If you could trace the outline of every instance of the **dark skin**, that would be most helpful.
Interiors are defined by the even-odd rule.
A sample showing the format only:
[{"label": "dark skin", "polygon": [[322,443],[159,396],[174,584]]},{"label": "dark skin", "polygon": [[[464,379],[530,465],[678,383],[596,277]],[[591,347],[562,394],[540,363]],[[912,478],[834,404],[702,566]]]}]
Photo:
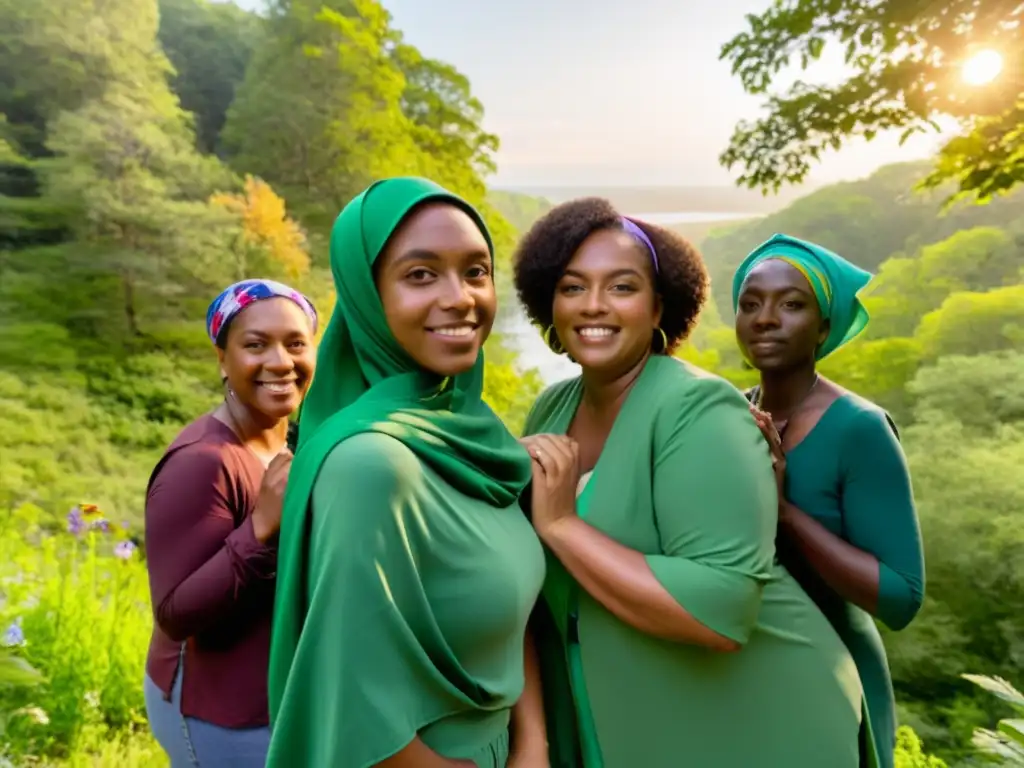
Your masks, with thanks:
[{"label": "dark skin", "polygon": [[749,361],[761,372],[761,408],[752,408],[756,420],[771,445],[779,488],[779,532],[791,542],[806,561],[837,594],[872,614],[876,614],[879,586],[879,562],[875,556],[853,546],[834,534],[786,499],[784,495],[785,455],[806,438],[825,412],[845,391],[836,384],[816,375],[815,351],[828,335],[828,324],[823,319],[811,286],[799,271],[782,260],[766,260],[754,268],[744,284],[739,298],[736,325],[737,338]]},{"label": "dark skin", "polygon": [[656,292],[650,255],[626,233],[603,230],[590,236],[575,254],[555,291],[553,310],[555,331],[569,355],[581,365],[584,395],[566,436],[549,434],[534,435],[524,440],[533,458],[533,522],[539,536],[586,591],[621,620],[643,632],[674,641],[691,643],[722,651],[735,651],[739,645],[699,623],[665,590],[652,573],[643,554],[620,544],[579,518],[576,512],[576,487],[581,474],[594,468],[623,404],[650,355],[661,314],[661,299]]},{"label": "dark skin", "polygon": [[[396,340],[415,362],[423,368],[444,377],[459,375],[472,369],[491,330],[497,309],[492,260],[486,240],[471,217],[458,208],[444,202],[421,206],[408,217],[390,239],[375,268],[376,282],[388,325]],[[524,645],[525,686],[521,699],[512,712],[513,751],[507,768],[548,768],[547,745],[539,676],[531,637],[527,634]],[[417,736],[399,752],[377,764],[381,768],[473,768],[473,761],[447,758],[437,753]]]},{"label": "dark skin", "polygon": [[286,447],[288,417],[298,408],[312,380],[316,357],[311,325],[305,313],[290,299],[280,297],[256,302],[242,310],[232,320],[222,346],[216,350],[228,391],[225,401],[214,411],[213,416],[232,429],[245,446],[257,456],[267,468],[252,516],[254,534],[261,543],[269,542],[279,530],[283,497],[291,465],[292,454]]},{"label": "dark skin", "polygon": [[497,308],[492,262],[486,239],[474,222],[465,212],[450,204],[432,203],[416,209],[393,234],[375,266],[376,282],[389,327],[396,340],[418,365],[441,376],[453,376],[471,370],[492,327]]}]

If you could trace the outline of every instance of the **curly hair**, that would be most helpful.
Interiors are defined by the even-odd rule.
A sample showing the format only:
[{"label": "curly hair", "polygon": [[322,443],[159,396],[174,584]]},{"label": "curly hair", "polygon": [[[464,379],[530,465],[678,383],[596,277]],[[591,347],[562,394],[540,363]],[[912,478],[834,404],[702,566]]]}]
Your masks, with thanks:
[{"label": "curly hair", "polygon": [[[518,245],[513,258],[515,289],[531,320],[543,329],[553,323],[553,302],[557,285],[570,261],[586,239],[596,231],[622,229],[621,215],[607,199],[594,197],[573,200],[556,206],[534,223]],[[654,245],[658,258],[659,270],[655,277],[655,290],[662,300],[661,326],[668,340],[667,354],[680,344],[692,330],[708,295],[709,279],[701,254],[690,242],[675,232],[640,221],[635,221]]]}]

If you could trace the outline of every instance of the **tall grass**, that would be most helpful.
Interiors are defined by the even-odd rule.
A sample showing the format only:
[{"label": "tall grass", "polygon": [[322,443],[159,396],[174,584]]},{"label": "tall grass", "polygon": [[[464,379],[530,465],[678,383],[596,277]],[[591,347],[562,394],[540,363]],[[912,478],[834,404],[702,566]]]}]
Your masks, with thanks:
[{"label": "tall grass", "polygon": [[7,721],[0,742],[2,753],[13,766],[165,766],[167,762],[151,737],[146,722],[142,684],[151,623],[146,568],[124,528],[104,518],[95,507],[75,507],[61,529],[52,524],[53,515],[33,505],[23,505],[0,518],[0,627],[3,645],[41,674],[41,681],[33,685],[0,685],[0,711]]}]

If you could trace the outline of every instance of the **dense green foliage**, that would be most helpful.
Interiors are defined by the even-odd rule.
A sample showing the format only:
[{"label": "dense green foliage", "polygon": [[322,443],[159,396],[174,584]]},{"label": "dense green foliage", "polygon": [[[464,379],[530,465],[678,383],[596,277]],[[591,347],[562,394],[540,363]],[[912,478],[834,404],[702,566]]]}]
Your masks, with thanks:
[{"label": "dense green foliage", "polygon": [[[0,6],[0,35],[24,56],[4,69],[19,80],[0,92],[0,115],[6,114],[8,163],[0,167],[0,244],[0,359],[0,502],[10,506],[28,501],[61,510],[84,498],[137,525],[148,470],[175,430],[216,401],[218,394],[212,353],[201,330],[206,303],[229,281],[255,273],[292,281],[310,293],[326,315],[332,302],[325,244],[332,215],[372,177],[397,173],[427,173],[482,205],[505,258],[514,239],[514,228],[486,201],[483,176],[498,141],[478,128],[483,113],[460,72],[422,57],[389,26],[385,12],[376,2],[335,3],[336,10],[312,13],[319,3],[289,3],[267,23],[236,8],[195,0],[165,0],[160,6],[159,41],[179,70],[174,74],[158,43],[157,2],[89,3],[67,0],[30,7],[5,1]],[[522,418],[539,381],[516,370],[513,356],[493,338],[489,395],[513,423]],[[202,150],[220,147],[224,121],[244,121],[243,141],[225,163]],[[331,109],[322,122],[295,119],[297,107],[268,102],[269,94]],[[329,161],[273,154],[302,146],[304,141],[330,155]],[[511,195],[499,200],[524,220]],[[366,99],[380,104],[381,114],[361,108]],[[87,25],[96,35],[83,41],[76,30]],[[290,194],[286,205],[267,181]],[[83,74],[75,64],[83,58],[91,64]],[[340,125],[361,126],[338,134]],[[261,180],[240,175],[257,170]]]},{"label": "dense green foliage", "polygon": [[[481,128],[482,110],[463,74],[406,44],[377,0],[276,0],[266,20],[207,0],[0,0],[0,501],[7,522],[0,532],[3,587],[0,623],[18,622],[26,642],[11,649],[45,677],[34,684],[0,655],[0,742],[15,765],[35,756],[45,765],[162,765],[144,729],[140,679],[150,619],[140,550],[123,560],[113,555],[115,543],[140,533],[143,491],[153,462],[175,433],[220,397],[213,354],[202,331],[206,303],[225,283],[254,272],[291,281],[312,295],[326,317],[333,302],[325,243],[333,215],[364,183],[381,174],[420,173],[435,177],[480,205],[495,231],[503,293],[510,298],[506,260],[516,234],[550,206],[543,200],[486,189],[498,140]],[[733,340],[729,284],[732,270],[752,247],[777,230],[817,240],[880,274],[868,298],[874,322],[865,336],[826,362],[825,373],[890,409],[899,423],[914,477],[929,561],[926,609],[909,629],[885,636],[903,716],[899,768],[939,768],[921,749],[918,735],[953,768],[973,765],[972,731],[1008,715],[998,701],[961,677],[964,671],[1024,681],[1024,536],[1018,518],[1024,502],[1024,257],[1024,199],[1018,193],[986,205],[939,210],[951,188],[915,195],[927,165],[886,167],[868,179],[822,188],[775,214],[716,229],[702,239],[715,297],[683,353],[741,385],[752,382]],[[488,345],[487,398],[516,430],[541,383],[496,336]],[[66,510],[84,502],[94,502],[123,530],[77,536],[64,533]]]},{"label": "dense green foliage", "polygon": [[[960,121],[961,133],[942,148],[932,174],[922,181],[925,187],[938,187],[952,180],[957,186],[948,192],[987,200],[1024,182],[1024,41],[1021,34],[1024,12],[1018,0],[940,0],[924,3],[890,0],[780,0],[761,13],[747,15],[747,28],[724,45],[721,51],[749,94],[767,95],[767,116],[738,125],[721,160],[728,167],[741,166],[740,183],[769,190],[804,179],[815,161],[855,137],[870,139],[882,131],[902,129],[903,139],[934,126],[937,116],[949,116]],[[841,48],[848,77],[833,85],[818,85],[799,80],[784,93],[770,93],[772,82],[781,71],[798,62],[801,70],[807,70],[833,46]],[[962,81],[959,70],[976,52],[987,49],[1003,56],[1002,75],[983,86]]]}]

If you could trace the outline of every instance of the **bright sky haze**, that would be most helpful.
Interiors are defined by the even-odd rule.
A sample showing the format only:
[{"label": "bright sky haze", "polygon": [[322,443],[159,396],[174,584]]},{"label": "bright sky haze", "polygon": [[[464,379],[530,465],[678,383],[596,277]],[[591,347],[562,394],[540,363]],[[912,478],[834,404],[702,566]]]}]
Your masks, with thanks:
[{"label": "bright sky haze", "polygon": [[[744,27],[744,14],[764,10],[771,0],[488,0],[383,0],[397,27],[424,55],[451,63],[468,76],[486,111],[485,127],[500,136],[499,172],[491,183],[500,186],[527,187],[558,185],[730,185],[734,178],[716,161],[738,120],[757,118],[759,101],[746,95],[718,54],[721,45]],[[900,148],[895,134],[851,145],[814,168],[810,181],[816,184],[863,177],[882,164],[925,157],[938,148],[939,136],[916,137]],[[816,81],[834,81],[843,75],[839,50],[826,51],[820,66],[802,77]],[[235,0],[244,7],[260,8],[263,0]]]}]

